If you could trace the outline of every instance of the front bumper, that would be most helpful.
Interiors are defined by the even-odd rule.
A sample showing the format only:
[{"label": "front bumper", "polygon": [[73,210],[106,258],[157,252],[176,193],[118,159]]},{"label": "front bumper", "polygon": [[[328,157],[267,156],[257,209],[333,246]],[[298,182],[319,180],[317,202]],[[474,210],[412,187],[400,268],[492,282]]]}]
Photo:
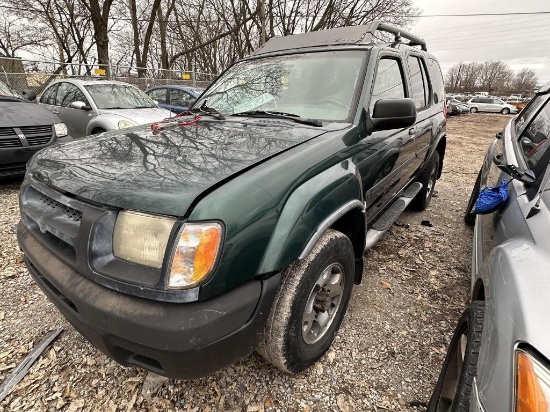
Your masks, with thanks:
[{"label": "front bumper", "polygon": [[230,364],[254,351],[270,311],[280,280],[280,273],[262,281],[250,281],[222,295],[202,302],[184,303],[163,302],[128,295],[102,286],[81,275],[65,264],[40,244],[20,222],[18,227],[18,241],[26,256],[25,261],[31,275],[47,296],[79,332],[104,353],[123,365],[140,367],[168,377],[180,379],[193,379],[207,375]]}]

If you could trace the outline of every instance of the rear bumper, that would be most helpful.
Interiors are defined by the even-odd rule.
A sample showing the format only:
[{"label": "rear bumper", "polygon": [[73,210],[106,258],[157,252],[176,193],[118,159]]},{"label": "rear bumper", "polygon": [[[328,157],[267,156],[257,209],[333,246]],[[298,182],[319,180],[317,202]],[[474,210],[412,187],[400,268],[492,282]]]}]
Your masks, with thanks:
[{"label": "rear bumper", "polygon": [[272,305],[280,280],[280,273],[262,281],[251,281],[220,296],[206,301],[189,303],[173,303],[156,301],[124,294],[102,286],[81,275],[58,259],[39,243],[22,224],[18,225],[18,241],[26,256],[25,260],[31,275],[47,296],[79,332],[100,350],[123,365],[140,367],[168,377],[180,379],[192,379],[205,376],[230,364],[254,351]]}]

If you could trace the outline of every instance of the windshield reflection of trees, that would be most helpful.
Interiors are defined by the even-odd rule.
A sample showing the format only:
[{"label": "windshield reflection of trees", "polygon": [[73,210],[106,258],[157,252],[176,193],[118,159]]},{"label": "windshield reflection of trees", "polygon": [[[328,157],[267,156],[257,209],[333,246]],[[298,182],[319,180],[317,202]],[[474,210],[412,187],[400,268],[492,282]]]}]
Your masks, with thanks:
[{"label": "windshield reflection of trees", "polygon": [[[193,126],[171,127],[165,129],[156,135],[151,132],[139,134],[132,132],[117,136],[92,137],[81,142],[53,147],[37,157],[37,170],[42,169],[48,172],[50,181],[63,181],[62,187],[73,187],[74,181],[78,182],[78,191],[82,194],[87,181],[92,192],[96,182],[112,182],[112,189],[119,193],[135,193],[142,189],[161,189],[165,191],[172,190],[179,192],[205,187],[260,160],[289,147],[310,136],[311,131],[295,128],[269,128],[251,125],[203,122]],[[89,140],[97,139],[96,143]]]},{"label": "windshield reflection of trees", "polygon": [[207,100],[208,106],[213,107],[222,112],[227,114],[231,114],[249,110],[258,109],[270,103],[275,104],[269,109],[276,109],[275,99],[280,99],[284,84],[284,79],[288,77],[291,68],[282,62],[276,63],[251,65],[244,63],[241,67],[230,72],[225,76],[223,81],[219,81],[215,87],[201,101]]}]

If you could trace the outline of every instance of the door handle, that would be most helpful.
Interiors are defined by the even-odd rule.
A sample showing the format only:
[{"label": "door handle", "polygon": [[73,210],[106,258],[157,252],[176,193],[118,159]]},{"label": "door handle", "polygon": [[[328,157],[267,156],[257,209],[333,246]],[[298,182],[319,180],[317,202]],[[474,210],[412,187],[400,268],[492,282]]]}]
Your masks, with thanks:
[{"label": "door handle", "polygon": [[56,115],[59,113],[58,110],[52,110],[52,113]]},{"label": "door handle", "polygon": [[408,130],[408,133],[411,139],[415,138],[416,134],[416,129],[414,128],[412,128]]}]

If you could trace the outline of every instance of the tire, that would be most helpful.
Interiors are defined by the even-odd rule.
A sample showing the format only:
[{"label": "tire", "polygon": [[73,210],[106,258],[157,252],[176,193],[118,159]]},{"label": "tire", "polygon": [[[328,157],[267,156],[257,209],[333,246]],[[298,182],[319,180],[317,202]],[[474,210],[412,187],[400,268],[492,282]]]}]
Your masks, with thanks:
[{"label": "tire", "polygon": [[[282,280],[258,346],[258,352],[266,360],[287,373],[297,373],[303,371],[317,361],[329,348],[342,322],[350,299],[354,276],[355,259],[353,247],[348,237],[337,231],[330,229],[324,233],[306,258],[292,263],[283,270]],[[330,298],[328,294],[331,290],[338,294]],[[331,284],[333,288],[327,288]]]},{"label": "tire", "polygon": [[428,412],[469,412],[470,398],[474,378],[476,374],[483,327],[484,309],[484,301],[473,301],[466,309],[459,320],[451,341],[438,381],[427,408]]},{"label": "tire", "polygon": [[477,107],[471,107],[470,109],[470,113],[477,113],[478,111]]},{"label": "tire", "polygon": [[93,130],[91,134],[94,135],[100,134],[105,132],[105,130],[101,128],[97,128]]},{"label": "tire", "polygon": [[472,226],[475,224],[476,215],[473,211],[481,188],[481,170],[480,170],[477,177],[469,199],[464,216],[464,220],[467,225]]},{"label": "tire", "polygon": [[435,151],[424,168],[420,176],[416,181],[421,183],[423,187],[410,203],[409,208],[416,211],[424,211],[430,203],[438,176],[439,168],[439,153]]},{"label": "tire", "polygon": [[510,112],[511,111],[507,108],[503,108],[505,109],[502,109],[501,113],[504,115],[508,115]]}]

